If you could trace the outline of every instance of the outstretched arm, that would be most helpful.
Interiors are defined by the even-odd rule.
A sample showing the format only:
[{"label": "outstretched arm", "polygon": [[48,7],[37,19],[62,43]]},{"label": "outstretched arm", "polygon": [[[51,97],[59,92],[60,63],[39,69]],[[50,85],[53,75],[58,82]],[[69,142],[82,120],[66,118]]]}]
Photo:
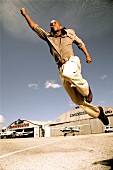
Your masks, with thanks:
[{"label": "outstretched arm", "polygon": [[21,11],[21,13],[25,18],[29,25],[33,30],[34,31],[37,33],[40,38],[46,41],[47,39],[47,33],[34,22],[27,13],[25,8],[22,8]]},{"label": "outstretched arm", "polygon": [[25,8],[22,8],[21,10],[21,14],[24,16],[28,23],[31,28],[33,29],[36,24],[29,16],[27,13]]}]

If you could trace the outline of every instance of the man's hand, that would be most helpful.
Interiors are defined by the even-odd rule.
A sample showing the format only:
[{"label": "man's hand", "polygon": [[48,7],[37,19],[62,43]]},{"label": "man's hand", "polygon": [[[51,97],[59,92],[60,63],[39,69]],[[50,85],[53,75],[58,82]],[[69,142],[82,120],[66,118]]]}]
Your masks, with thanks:
[{"label": "man's hand", "polygon": [[83,51],[86,56],[86,62],[88,63],[92,62],[92,58],[91,58],[89,53],[86,47],[87,46],[82,46],[81,50]]},{"label": "man's hand", "polygon": [[25,16],[27,13],[25,8],[23,8],[20,10],[22,15]]},{"label": "man's hand", "polygon": [[87,54],[86,59],[87,64],[88,63],[92,62],[92,59],[89,54],[88,56]]}]

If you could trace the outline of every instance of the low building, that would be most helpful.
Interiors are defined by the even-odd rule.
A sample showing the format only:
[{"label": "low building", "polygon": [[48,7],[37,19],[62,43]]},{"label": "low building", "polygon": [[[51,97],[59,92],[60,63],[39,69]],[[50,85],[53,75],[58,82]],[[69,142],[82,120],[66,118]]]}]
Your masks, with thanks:
[{"label": "low building", "polygon": [[[28,137],[50,137],[63,136],[64,134],[62,130],[60,129],[67,128],[69,132],[69,127],[74,128],[73,133],[69,133],[68,135],[73,135],[99,133],[103,133],[105,128],[105,127],[101,121],[97,118],[93,118],[88,115],[83,109],[77,106],[75,109],[69,111],[64,113],[53,120],[54,121],[48,122],[39,121],[29,120],[19,119],[10,124],[7,128],[7,130],[12,130],[16,131],[16,133],[23,137],[23,136]],[[109,120],[109,125],[113,126],[113,108],[111,107],[103,107],[105,114],[108,116]]]},{"label": "low building", "polygon": [[[45,136],[50,136],[52,137],[57,136],[61,136],[65,134],[60,130],[63,128],[72,126],[76,128],[80,127],[79,128],[79,133],[77,129],[73,134],[73,135],[86,134],[96,133],[100,133],[104,132],[105,127],[101,121],[99,119],[90,117],[82,108],[78,107],[76,107],[76,108],[70,111],[66,112],[53,120],[51,123],[45,126],[45,130],[47,127],[47,131],[49,128],[50,132],[51,133],[46,133],[45,131]],[[110,124],[109,122],[109,124],[113,126],[113,108],[109,107],[103,107],[104,110],[106,115],[108,116]],[[70,135],[72,135],[71,132]]]},{"label": "low building", "polygon": [[44,126],[47,122],[40,121],[26,120],[23,119],[19,119],[10,124],[7,128],[7,130],[13,130],[17,132],[16,134],[21,137],[21,136],[24,137],[24,136],[27,137],[44,137],[45,133]]}]

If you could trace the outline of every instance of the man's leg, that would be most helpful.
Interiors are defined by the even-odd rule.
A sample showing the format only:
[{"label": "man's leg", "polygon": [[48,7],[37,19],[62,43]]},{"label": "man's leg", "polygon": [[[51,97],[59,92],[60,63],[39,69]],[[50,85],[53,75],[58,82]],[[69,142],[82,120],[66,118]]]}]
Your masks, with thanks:
[{"label": "man's leg", "polygon": [[98,108],[98,107],[92,105],[84,101],[84,98],[78,91],[75,87],[71,87],[71,83],[67,81],[64,79],[63,81],[63,85],[66,91],[71,98],[72,101],[77,105],[78,105],[83,108],[86,112],[88,114],[92,117],[97,118],[98,117],[100,112]]},{"label": "man's leg", "polygon": [[98,118],[102,121],[104,125],[108,125],[109,123],[109,121],[107,117],[104,113],[103,108],[99,106],[99,107],[93,105],[88,103],[85,101],[84,102],[84,98],[78,91],[75,87],[71,87],[71,86],[70,82],[63,80],[63,85],[66,91],[71,98],[73,102],[83,108],[89,116],[96,118]]},{"label": "man's leg", "polygon": [[62,77],[63,75],[65,79],[71,83],[71,87],[76,87],[77,90],[83,95],[85,100],[89,103],[92,101],[92,97],[93,97],[92,93],[87,81],[86,80],[82,78],[81,71],[81,64],[80,59],[76,56],[71,56],[70,60],[65,64],[64,64],[62,68],[63,70],[61,74]]},{"label": "man's leg", "polygon": [[109,123],[107,116],[104,113],[102,107],[100,107],[94,106],[85,101],[85,96],[88,96],[89,92],[89,86],[86,80],[83,79],[81,73],[81,66],[80,61],[78,57],[77,58],[73,57],[65,64],[59,70],[59,74],[63,85],[65,89],[71,98],[74,103],[81,106],[89,115],[95,118],[99,118],[103,123],[104,125],[108,125]]},{"label": "man's leg", "polygon": [[90,86],[89,87],[89,92],[88,96],[85,97],[85,101],[89,103],[93,102],[92,101],[93,96]]}]

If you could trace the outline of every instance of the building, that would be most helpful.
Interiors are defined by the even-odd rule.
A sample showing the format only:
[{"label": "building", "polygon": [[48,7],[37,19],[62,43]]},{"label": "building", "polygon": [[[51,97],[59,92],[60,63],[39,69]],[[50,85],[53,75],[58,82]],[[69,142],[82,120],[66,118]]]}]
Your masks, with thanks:
[{"label": "building", "polygon": [[[103,133],[105,127],[102,122],[98,119],[93,118],[88,115],[83,109],[78,106],[74,109],[64,113],[53,120],[54,121],[49,122],[37,121],[29,120],[19,119],[10,124],[7,128],[7,130],[13,130],[17,132],[17,134],[20,134],[20,136],[31,137],[49,137],[62,136],[65,134],[60,130],[66,127],[73,127],[77,129],[74,133],[70,133],[67,135],[73,135],[86,134],[99,133]],[[110,125],[113,126],[113,108],[111,107],[103,107],[104,110],[109,119]]]},{"label": "building", "polygon": [[44,125],[48,123],[47,122],[37,121],[29,120],[19,119],[10,124],[7,128],[7,130],[11,130],[16,131],[18,136],[22,137],[26,136],[24,137],[44,137],[45,134]]},{"label": "building", "polygon": [[[72,126],[76,128],[80,127],[79,128],[79,133],[78,131],[74,133],[75,135],[84,134],[100,133],[104,132],[105,125],[104,127],[103,123],[100,120],[96,118],[96,119],[89,116],[82,108],[78,107],[76,107],[76,108],[70,111],[66,112],[53,120],[49,125],[46,125],[45,128],[45,136],[46,136],[50,135],[51,137],[56,136],[60,136],[64,135],[62,131],[59,131],[62,129],[66,127],[68,127]],[[108,116],[110,124],[111,125],[113,126],[113,108],[109,107],[103,107],[104,110],[106,115]],[[50,133],[46,133],[46,126],[50,129]],[[72,135],[71,133],[70,135]]]}]

